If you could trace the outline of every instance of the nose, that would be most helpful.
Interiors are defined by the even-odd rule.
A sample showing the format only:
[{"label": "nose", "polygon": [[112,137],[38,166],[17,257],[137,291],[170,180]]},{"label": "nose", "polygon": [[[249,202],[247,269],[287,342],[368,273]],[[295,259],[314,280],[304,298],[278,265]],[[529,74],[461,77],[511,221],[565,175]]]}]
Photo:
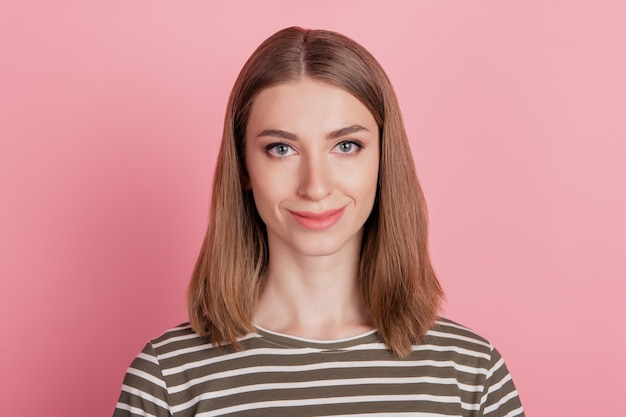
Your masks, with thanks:
[{"label": "nose", "polygon": [[300,169],[300,173],[298,193],[303,198],[313,201],[319,201],[332,192],[332,175],[331,168],[323,156],[315,156],[311,155],[303,159]]}]

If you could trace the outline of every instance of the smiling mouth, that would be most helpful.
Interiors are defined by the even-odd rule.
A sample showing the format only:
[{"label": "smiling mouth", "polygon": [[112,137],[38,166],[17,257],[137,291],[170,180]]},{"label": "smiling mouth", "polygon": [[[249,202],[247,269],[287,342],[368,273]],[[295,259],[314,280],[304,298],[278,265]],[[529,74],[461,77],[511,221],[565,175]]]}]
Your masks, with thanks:
[{"label": "smiling mouth", "polygon": [[306,228],[314,230],[322,230],[330,227],[337,223],[345,211],[345,207],[338,209],[333,209],[318,213],[314,212],[303,212],[289,211],[289,212],[297,223]]}]

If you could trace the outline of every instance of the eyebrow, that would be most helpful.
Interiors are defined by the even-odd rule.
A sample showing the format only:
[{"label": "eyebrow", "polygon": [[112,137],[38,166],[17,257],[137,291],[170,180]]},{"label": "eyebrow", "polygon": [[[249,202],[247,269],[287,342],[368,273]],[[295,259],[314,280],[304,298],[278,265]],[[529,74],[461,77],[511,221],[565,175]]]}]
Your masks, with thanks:
[{"label": "eyebrow", "polygon": [[[357,132],[364,131],[370,132],[368,131],[370,130],[358,124],[355,124],[350,126],[344,127],[331,132],[327,135],[327,139],[335,139],[352,134]],[[261,137],[268,136],[283,139],[296,141],[298,140],[298,136],[290,132],[278,129],[265,129],[258,134],[257,137]]]}]

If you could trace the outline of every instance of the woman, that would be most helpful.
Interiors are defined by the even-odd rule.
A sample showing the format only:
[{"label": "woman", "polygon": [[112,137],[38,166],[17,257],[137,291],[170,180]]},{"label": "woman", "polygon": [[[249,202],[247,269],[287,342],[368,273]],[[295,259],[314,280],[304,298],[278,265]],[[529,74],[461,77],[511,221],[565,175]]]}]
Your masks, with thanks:
[{"label": "woman", "polygon": [[428,257],[426,205],[417,179],[395,94],[382,68],[364,48],[342,35],[332,32],[287,28],[268,38],[252,55],[240,73],[230,97],[214,181],[209,226],[188,292],[190,323],[179,326],[147,344],[128,370],[115,416],[335,416],[344,415],[515,416],[524,415],[515,387],[498,352],[486,341],[465,328],[437,316],[443,294]]}]

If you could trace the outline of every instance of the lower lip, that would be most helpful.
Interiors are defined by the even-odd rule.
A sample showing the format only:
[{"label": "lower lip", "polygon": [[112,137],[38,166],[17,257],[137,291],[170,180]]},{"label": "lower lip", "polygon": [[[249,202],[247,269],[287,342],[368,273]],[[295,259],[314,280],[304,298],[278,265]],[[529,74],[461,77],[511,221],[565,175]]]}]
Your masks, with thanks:
[{"label": "lower lip", "polygon": [[345,211],[345,207],[327,216],[321,217],[309,217],[301,215],[295,212],[290,212],[295,221],[302,226],[309,229],[316,230],[321,230],[326,229],[332,226],[339,221]]}]

